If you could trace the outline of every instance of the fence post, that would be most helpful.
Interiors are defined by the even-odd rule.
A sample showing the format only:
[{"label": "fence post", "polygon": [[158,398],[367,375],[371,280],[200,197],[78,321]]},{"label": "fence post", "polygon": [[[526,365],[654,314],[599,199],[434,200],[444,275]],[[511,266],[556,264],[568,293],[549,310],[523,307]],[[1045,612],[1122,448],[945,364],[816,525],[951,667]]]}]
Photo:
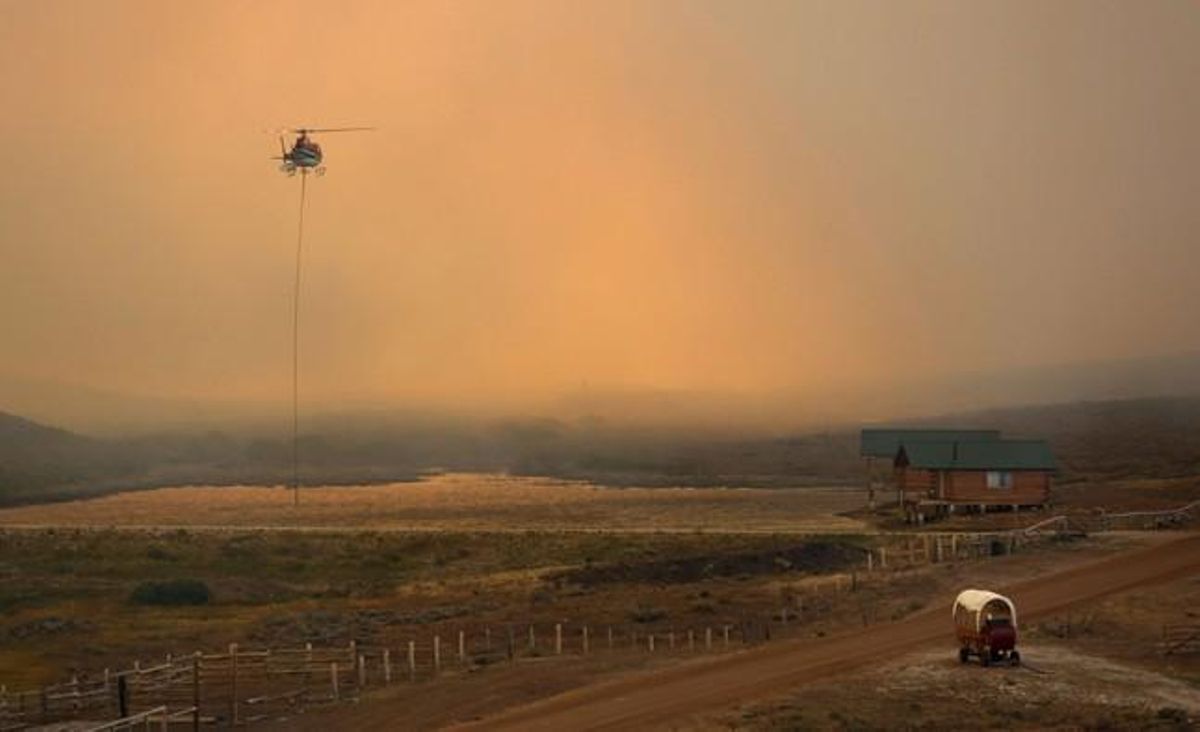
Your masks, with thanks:
[{"label": "fence post", "polygon": [[385,684],[390,685],[392,681],[392,675],[390,657],[390,650],[385,648],[383,652],[383,661]]},{"label": "fence post", "polygon": [[881,546],[879,549],[879,561],[881,569],[887,569],[886,552],[886,547]]},{"label": "fence post", "polygon": [[338,669],[337,661],[333,661],[330,665],[332,696],[335,701],[340,699]]},{"label": "fence post", "polygon": [[515,643],[515,632],[510,624],[507,629],[507,653],[509,661],[515,663],[516,658]]},{"label": "fence post", "polygon": [[110,669],[105,667],[103,676],[104,694],[106,699],[111,699],[111,694],[112,692],[110,680]]},{"label": "fence post", "polygon": [[723,629],[723,641],[726,648],[730,645],[730,639],[729,626],[724,624]]},{"label": "fence post", "polygon": [[118,676],[117,687],[118,715],[122,718],[129,716],[129,694],[127,677],[124,673]]},{"label": "fence post", "polygon": [[614,643],[613,630],[611,626],[608,626],[607,631],[607,643],[609,650],[613,649]]},{"label": "fence post", "polygon": [[410,681],[415,681],[416,675],[416,662],[415,641],[410,640],[408,643],[408,658],[407,656],[409,671]]},{"label": "fence post", "polygon": [[694,631],[690,627],[687,633],[688,643],[688,651],[692,653],[695,649],[694,636]]},{"label": "fence post", "polygon": [[304,671],[303,690],[306,695],[308,690],[311,685],[313,669],[312,668],[313,663],[312,646],[312,642],[307,642],[305,646],[305,654]]},{"label": "fence post", "polygon": [[232,723],[236,726],[239,722],[238,691],[238,645],[235,643],[229,645],[229,652],[231,659],[231,686],[232,690],[231,697],[231,711]]},{"label": "fence post", "polygon": [[582,628],[582,651],[583,655],[588,655],[589,651],[589,633],[588,626],[584,625]]},{"label": "fence post", "polygon": [[534,625],[530,624],[528,629],[529,641],[529,650],[532,652],[536,650],[536,641]]},{"label": "fence post", "polygon": [[364,654],[359,654],[357,658],[358,682],[360,693],[362,688],[366,687],[366,679],[365,656]]},{"label": "fence post", "polygon": [[440,655],[441,655],[440,648],[440,637],[435,634],[433,641],[433,658],[434,674],[436,675],[440,673],[441,660]]},{"label": "fence post", "polygon": [[671,629],[668,634],[669,646],[669,650],[674,650],[675,646],[675,633],[673,629]]},{"label": "fence post", "polygon": [[711,650],[712,646],[712,631],[711,627],[706,627],[705,632],[705,646],[706,650]]},{"label": "fence post", "polygon": [[490,626],[486,626],[484,630],[485,642],[485,652],[489,654],[491,653],[492,649],[491,633]]},{"label": "fence post", "polygon": [[868,550],[866,558],[866,564],[868,572],[872,572],[874,568],[873,563],[873,552]]},{"label": "fence post", "polygon": [[654,633],[650,633],[648,637],[648,649],[652,654],[655,649],[655,638]]},{"label": "fence post", "polygon": [[200,704],[201,700],[200,683],[200,671],[201,653],[197,651],[193,653],[192,662],[192,690],[193,712],[192,716],[193,724],[193,732],[198,732],[200,724]]},{"label": "fence post", "polygon": [[555,628],[555,655],[561,655],[562,651],[562,623],[556,623]]},{"label": "fence post", "polygon": [[460,665],[466,665],[466,654],[465,631],[461,630],[458,633],[458,656]]}]

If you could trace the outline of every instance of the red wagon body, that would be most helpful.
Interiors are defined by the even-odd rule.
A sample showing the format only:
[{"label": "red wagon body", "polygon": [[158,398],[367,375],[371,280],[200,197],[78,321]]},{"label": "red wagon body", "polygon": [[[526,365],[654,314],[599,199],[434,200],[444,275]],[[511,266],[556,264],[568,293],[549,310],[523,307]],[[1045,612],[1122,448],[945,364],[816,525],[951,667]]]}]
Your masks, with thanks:
[{"label": "red wagon body", "polygon": [[1020,662],[1020,655],[1016,648],[1017,634],[1017,622],[1015,608],[1011,600],[994,592],[972,589],[961,592],[954,603],[953,614],[960,661],[965,663],[973,655],[978,657],[983,665],[1006,660],[1014,665]]}]

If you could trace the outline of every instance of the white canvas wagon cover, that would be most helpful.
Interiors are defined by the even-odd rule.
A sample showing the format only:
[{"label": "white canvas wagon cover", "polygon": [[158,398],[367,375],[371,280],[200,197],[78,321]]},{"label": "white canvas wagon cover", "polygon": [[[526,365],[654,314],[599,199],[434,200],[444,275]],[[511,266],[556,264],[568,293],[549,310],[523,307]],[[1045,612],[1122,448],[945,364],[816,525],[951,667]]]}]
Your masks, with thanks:
[{"label": "white canvas wagon cover", "polygon": [[976,632],[980,631],[983,619],[982,611],[989,603],[998,602],[1006,606],[1011,619],[1012,626],[1015,628],[1017,624],[1016,608],[1010,599],[997,593],[984,590],[968,589],[961,592],[956,598],[951,616],[957,619],[960,608],[974,616]]}]

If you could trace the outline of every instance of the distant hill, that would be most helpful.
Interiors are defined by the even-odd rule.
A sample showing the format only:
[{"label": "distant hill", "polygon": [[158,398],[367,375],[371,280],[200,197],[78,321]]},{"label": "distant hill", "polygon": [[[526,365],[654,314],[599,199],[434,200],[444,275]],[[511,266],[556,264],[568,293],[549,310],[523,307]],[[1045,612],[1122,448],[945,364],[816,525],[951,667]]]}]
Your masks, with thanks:
[{"label": "distant hill", "polygon": [[[302,482],[351,484],[412,479],[425,470],[504,471],[518,474],[587,479],[610,485],[727,485],[768,487],[861,482],[864,468],[858,455],[858,424],[787,436],[649,427],[600,419],[561,420],[544,418],[482,421],[478,420],[346,415],[314,421],[317,431],[301,437]],[[0,412],[0,504],[46,501],[140,487],[187,484],[282,484],[290,478],[290,440],[280,434],[172,431],[121,438],[90,438]],[[1063,480],[1200,475],[1200,396],[1099,401],[976,411],[890,423],[899,426],[989,427],[1009,435],[1048,439],[1060,461]]]},{"label": "distant hill", "polygon": [[981,411],[958,417],[969,422],[999,428],[1007,434],[1048,439],[1059,458],[1064,479],[1099,477],[1107,478],[1148,477],[1164,478],[1200,474],[1200,397],[1171,397],[1099,401]]},{"label": "distant hill", "polygon": [[101,442],[60,429],[44,426],[18,416],[0,411],[0,502],[35,499],[72,494],[85,488],[85,480],[110,478],[121,474],[125,467],[118,458],[105,450]]}]

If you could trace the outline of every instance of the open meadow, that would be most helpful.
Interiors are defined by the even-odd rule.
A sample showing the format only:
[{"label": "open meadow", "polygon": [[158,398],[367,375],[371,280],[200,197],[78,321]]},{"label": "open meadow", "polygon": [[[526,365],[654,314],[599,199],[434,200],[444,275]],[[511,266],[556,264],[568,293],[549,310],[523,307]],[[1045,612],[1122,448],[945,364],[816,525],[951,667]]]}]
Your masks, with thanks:
[{"label": "open meadow", "polygon": [[[861,511],[862,491],[853,488],[753,489],[602,488],[579,482],[451,473],[411,484],[303,489],[300,507],[279,487],[196,487],[159,489],[0,511],[0,683],[15,691],[74,677],[93,680],[140,659],[144,667],[199,650],[216,654],[233,643],[246,650],[324,648],[393,649],[396,658],[414,641],[423,665],[419,682],[360,692],[368,704],[313,709],[278,723],[291,729],[374,724],[400,709],[413,728],[430,728],[639,669],[666,667],[705,632],[732,632],[736,644],[766,642],[772,633],[813,641],[844,636],[942,607],[962,586],[1003,586],[1159,540],[1156,535],[1120,532],[1095,537],[1050,539],[1002,556],[929,554],[931,535],[914,526],[890,536],[867,524],[881,519]],[[1137,593],[1106,615],[1127,624],[1075,619],[1076,639],[1059,650],[1058,619],[1028,629],[1027,638],[1047,646],[1033,660],[1062,675],[1085,654],[1093,674],[1080,681],[1103,697],[1106,680],[1126,666],[1162,676],[1160,687],[1173,694],[1200,669],[1190,661],[1165,667],[1154,651],[1155,628],[1185,616],[1195,586],[1176,583],[1168,595]],[[883,724],[887,705],[861,702],[878,685],[896,703],[922,678],[959,679],[932,650],[886,686],[872,673],[847,678],[824,706],[788,698],[705,719],[702,725],[762,729]],[[465,630],[478,650],[487,631],[489,648],[447,671],[456,683],[430,683],[430,639],[439,634],[454,659],[453,638]],[[1087,713],[1128,721],[1157,719],[1159,703],[1169,716],[1194,706],[1142,700],[1115,707],[1098,700]],[[1191,494],[1190,481],[1116,486],[1102,495],[1124,500],[1154,496],[1169,504]],[[589,660],[579,656],[580,625],[593,627],[599,650],[609,630],[617,649]],[[953,723],[932,697],[913,717],[932,725]],[[1017,688],[996,677],[1001,689],[1028,694],[1029,705],[1043,704],[1037,686],[1020,675]],[[567,626],[574,651],[554,660],[553,632]],[[1053,706],[1024,718],[1034,724],[1065,719],[1068,712]],[[511,650],[515,631],[525,663],[501,664],[505,636]],[[889,570],[869,572],[868,553],[878,557],[888,545]],[[905,565],[903,548],[923,545],[925,563]],[[943,699],[972,698],[970,689],[950,689]],[[525,646],[530,627],[538,628],[538,647]],[[667,646],[646,652],[651,635]],[[222,719],[223,706],[205,707]],[[477,695],[464,705],[463,690]]]},{"label": "open meadow", "polygon": [[864,505],[864,491],[850,488],[745,489],[729,488],[606,488],[584,482],[485,474],[444,474],[413,482],[374,485],[301,488],[299,505],[294,507],[292,493],[279,487],[248,486],[163,488],[119,493],[92,499],[0,509],[0,526],[277,527],[363,528],[414,531],[433,530],[456,531],[593,530],[616,531],[716,531],[808,533],[856,532],[865,528],[863,522],[838,515]]},{"label": "open meadow", "polygon": [[[736,592],[720,601],[696,597],[705,582],[763,581],[813,546],[795,534],[839,534],[843,539],[816,542],[812,562],[800,560],[794,571],[831,572],[858,560],[861,522],[837,515],[861,504],[862,492],[850,489],[739,489],[603,488],[580,482],[453,473],[411,483],[302,489],[299,506],[292,506],[292,493],[278,487],[188,487],[133,491],[91,499],[0,510],[0,677],[11,687],[126,663],[130,659],[240,643],[252,645],[379,641],[434,621],[452,619],[524,621],[561,612],[561,580],[549,575],[592,567],[619,567],[619,571],[581,580],[593,589],[575,596],[573,612],[620,624],[633,616],[656,621],[689,613],[734,618],[763,602],[778,603],[769,589]],[[148,603],[134,597],[147,583],[200,582],[210,595],[196,606]]]}]

